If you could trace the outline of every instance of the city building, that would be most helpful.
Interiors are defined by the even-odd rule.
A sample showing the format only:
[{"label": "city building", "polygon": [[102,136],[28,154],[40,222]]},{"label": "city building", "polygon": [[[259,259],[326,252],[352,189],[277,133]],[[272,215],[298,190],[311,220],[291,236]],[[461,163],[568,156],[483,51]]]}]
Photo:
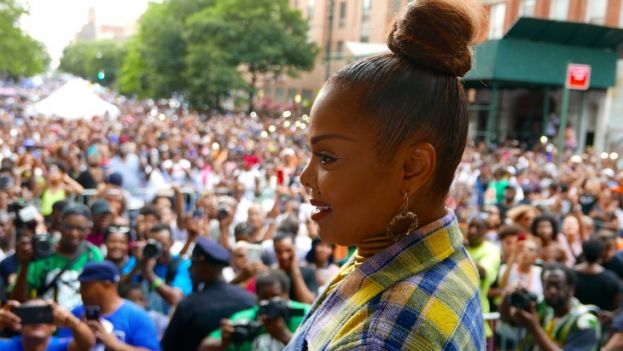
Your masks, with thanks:
[{"label": "city building", "polygon": [[124,25],[102,23],[97,17],[97,13],[95,8],[91,7],[88,12],[88,17],[87,22],[76,35],[74,41],[107,39],[120,40],[126,39],[133,35],[136,31],[136,22],[128,23]]},{"label": "city building", "polygon": [[[623,142],[623,67],[618,52],[623,38],[621,28],[623,24],[623,0],[482,0],[489,14],[489,40],[475,50],[474,70],[467,75],[464,80],[472,106],[470,129],[471,136],[496,144],[507,139],[518,139],[532,145],[540,141],[542,136],[556,134],[562,111],[562,86],[565,76],[567,63],[586,63],[592,66],[592,83],[588,91],[570,91],[567,120],[577,136],[577,142],[569,144],[580,151],[591,145],[597,151],[619,151]],[[308,108],[327,77],[352,60],[386,51],[385,42],[395,16],[409,0],[291,0],[291,6],[299,9],[310,24],[309,37],[321,47],[314,70],[296,78],[282,77],[265,79],[259,96],[280,103]],[[505,79],[504,74],[515,73],[513,79]]]}]

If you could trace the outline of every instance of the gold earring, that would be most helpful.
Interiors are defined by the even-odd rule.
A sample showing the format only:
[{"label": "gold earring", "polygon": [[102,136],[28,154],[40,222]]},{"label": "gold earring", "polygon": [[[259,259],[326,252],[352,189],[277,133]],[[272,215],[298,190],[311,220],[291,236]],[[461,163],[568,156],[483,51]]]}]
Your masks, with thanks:
[{"label": "gold earring", "polygon": [[[408,192],[404,192],[404,200],[399,214],[394,217],[389,224],[386,230],[386,234],[392,241],[397,242],[404,236],[408,235],[418,228],[419,224],[418,215],[408,210],[409,202],[409,196]],[[409,224],[406,230],[400,230],[400,228],[404,228],[407,221]]]}]

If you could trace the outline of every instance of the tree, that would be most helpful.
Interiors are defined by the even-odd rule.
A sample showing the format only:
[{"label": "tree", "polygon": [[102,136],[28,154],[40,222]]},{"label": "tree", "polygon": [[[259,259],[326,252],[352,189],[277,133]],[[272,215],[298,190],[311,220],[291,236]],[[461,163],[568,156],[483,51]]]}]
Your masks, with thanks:
[{"label": "tree", "polygon": [[11,78],[26,77],[45,71],[49,63],[49,57],[42,44],[32,38],[21,30],[18,25],[18,21],[21,16],[28,12],[14,0],[0,0],[0,31],[1,35],[0,42],[0,74]]},{"label": "tree", "polygon": [[115,83],[127,51],[125,42],[113,40],[91,40],[89,41],[79,41],[68,46],[64,49],[59,68],[62,71],[73,74],[109,87]]},{"label": "tree", "polygon": [[147,10],[140,19],[138,32],[130,45],[121,71],[120,84],[120,90],[127,94],[136,94],[140,96],[159,98],[166,98],[176,94],[183,94],[187,88],[188,84],[185,76],[187,44],[182,35],[187,17],[207,6],[211,6],[214,0],[170,0],[159,3],[151,2]]},{"label": "tree", "polygon": [[[308,41],[307,34],[308,27],[299,11],[290,8],[287,0],[222,0],[189,17],[185,36],[189,44],[189,52],[218,52],[216,62],[238,68],[247,78],[248,106],[252,109],[259,75],[270,74],[277,76],[284,73],[294,77],[300,70],[311,70],[318,50],[315,44]],[[193,66],[205,64],[205,60],[187,60],[189,72],[197,72],[202,68]]]}]

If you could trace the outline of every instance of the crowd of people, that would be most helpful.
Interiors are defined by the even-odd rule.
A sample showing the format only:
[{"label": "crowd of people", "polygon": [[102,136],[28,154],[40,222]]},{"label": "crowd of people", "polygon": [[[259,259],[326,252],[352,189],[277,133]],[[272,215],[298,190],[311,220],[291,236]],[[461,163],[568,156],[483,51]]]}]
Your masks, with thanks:
[{"label": "crowd of people", "polygon": [[[296,111],[285,111],[278,117],[244,113],[208,116],[193,113],[174,101],[138,101],[115,98],[122,112],[118,119],[103,116],[71,121],[27,114],[28,99],[0,100],[0,285],[1,350],[105,350],[282,350],[321,291],[326,288],[354,249],[325,243],[318,237],[306,191],[298,177],[308,158],[306,132],[309,117]],[[465,236],[465,244],[480,273],[481,298],[491,345],[503,350],[523,349],[537,345],[540,349],[613,350],[623,347],[623,314],[619,313],[623,270],[623,166],[621,160],[590,153],[557,155],[544,143],[529,149],[510,143],[491,149],[473,142],[467,147],[446,205],[457,214]],[[42,312],[34,317],[27,310]],[[488,313],[498,311],[499,319]]]}]

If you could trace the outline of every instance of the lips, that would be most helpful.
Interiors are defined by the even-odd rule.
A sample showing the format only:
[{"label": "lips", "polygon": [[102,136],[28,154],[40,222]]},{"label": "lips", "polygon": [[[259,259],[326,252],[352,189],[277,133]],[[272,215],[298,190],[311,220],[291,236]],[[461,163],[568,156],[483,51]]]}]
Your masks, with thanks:
[{"label": "lips", "polygon": [[332,210],[331,205],[315,199],[311,199],[313,200],[310,200],[310,204],[315,207],[316,207],[316,209],[312,215],[311,218],[313,221],[318,222],[323,219],[332,212]]}]

